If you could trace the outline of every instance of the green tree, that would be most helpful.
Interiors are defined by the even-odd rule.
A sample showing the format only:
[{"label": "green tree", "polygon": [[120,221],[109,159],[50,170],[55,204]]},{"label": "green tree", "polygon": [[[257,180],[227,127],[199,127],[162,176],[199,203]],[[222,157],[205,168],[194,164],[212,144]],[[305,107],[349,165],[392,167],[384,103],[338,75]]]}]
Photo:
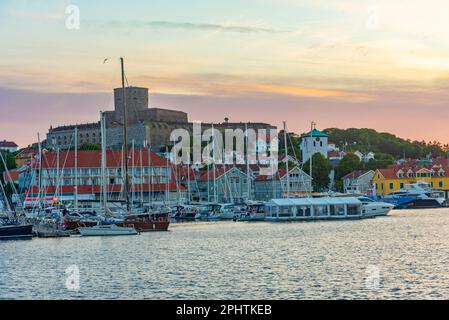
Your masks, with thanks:
[{"label": "green tree", "polygon": [[[8,171],[16,168],[15,155],[15,153],[2,153],[2,155],[6,163]],[[3,177],[3,171],[4,173],[5,169],[3,162],[4,161],[0,161],[0,173]]]},{"label": "green tree", "polygon": [[[4,176],[4,172],[6,171],[4,166],[3,161],[0,160],[0,183],[4,183],[5,191],[7,197],[10,198],[10,197],[12,193],[12,189],[10,185],[7,177],[6,176],[6,180],[3,180]],[[16,169],[16,166],[15,157],[17,153],[4,153],[3,151],[2,155],[6,163],[7,169],[10,170]]]},{"label": "green tree", "polygon": [[338,181],[348,174],[354,171],[359,170],[362,168],[362,164],[359,157],[352,153],[347,153],[344,157],[339,163],[337,167],[336,166],[335,179]]},{"label": "green tree", "polygon": [[379,153],[389,154],[395,158],[400,158],[404,157],[411,158],[422,158],[431,153],[435,157],[444,155],[444,146],[440,143],[435,141],[431,142],[406,140],[389,133],[380,133],[372,129],[357,129],[353,128],[344,130],[336,128],[332,128],[323,130],[329,135],[329,140],[334,142],[341,148],[348,152],[359,150],[363,152],[367,152],[371,151],[376,153],[376,158]]},{"label": "green tree", "polygon": [[[320,153],[315,153],[312,158],[313,162],[312,163],[312,168],[313,188],[315,192],[320,192],[327,191],[330,183],[330,179],[329,176],[332,170],[332,166],[331,162],[327,159]],[[309,170],[310,166],[310,160],[304,163],[303,169],[310,174]]]}]

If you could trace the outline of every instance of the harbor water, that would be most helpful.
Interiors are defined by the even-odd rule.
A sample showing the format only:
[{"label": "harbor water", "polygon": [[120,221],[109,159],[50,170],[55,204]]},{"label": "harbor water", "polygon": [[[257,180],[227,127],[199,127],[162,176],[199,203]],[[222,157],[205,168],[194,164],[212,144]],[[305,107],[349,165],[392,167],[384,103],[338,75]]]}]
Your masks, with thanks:
[{"label": "harbor water", "polygon": [[76,237],[57,239],[38,239],[27,241],[0,242],[0,299],[252,299],[449,299],[449,209],[394,211],[387,217],[357,221],[339,221],[296,223],[237,223],[231,222],[188,224],[176,224],[170,227],[170,232],[143,234],[139,236],[107,238],[88,238]]}]

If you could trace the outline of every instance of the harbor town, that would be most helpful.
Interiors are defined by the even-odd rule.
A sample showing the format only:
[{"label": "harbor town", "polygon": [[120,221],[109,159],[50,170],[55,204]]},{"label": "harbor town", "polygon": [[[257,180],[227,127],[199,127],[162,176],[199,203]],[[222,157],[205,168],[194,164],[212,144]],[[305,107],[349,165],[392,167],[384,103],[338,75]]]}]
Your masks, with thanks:
[{"label": "harbor town", "polygon": [[[247,317],[274,318],[292,300],[449,300],[449,140],[447,122],[449,115],[449,19],[449,1],[438,0],[403,2],[356,0],[289,1],[268,0],[188,1],[134,0],[122,2],[76,0],[4,1],[0,2],[1,45],[0,76],[0,308],[5,300],[112,300],[114,305],[95,308],[105,316],[104,311],[136,311],[135,307],[119,306],[118,300],[148,300],[143,313],[210,319]],[[27,310],[40,313],[34,306],[43,305],[46,314],[67,314],[68,304],[60,313],[39,302]],[[303,305],[293,305],[292,314],[304,311]]]},{"label": "harbor town", "polygon": [[[423,209],[443,207],[448,204],[449,178],[449,156],[428,154],[425,159],[397,159],[388,164],[375,162],[377,153],[369,150],[360,151],[348,148],[348,142],[338,145],[329,141],[329,134],[318,129],[314,122],[311,126],[311,131],[299,136],[288,131],[287,122],[279,133],[274,125],[257,122],[253,123],[231,122],[227,117],[223,123],[199,125],[188,121],[188,115],[182,112],[149,107],[149,89],[125,86],[124,62],[122,58],[122,87],[114,90],[115,110],[100,113],[100,121],[86,124],[73,124],[50,128],[45,139],[23,149],[19,150],[14,142],[3,141],[0,145],[3,166],[0,239],[15,239],[39,237],[101,236],[136,235],[142,232],[168,231],[171,223],[228,220],[236,222],[262,221],[271,222],[358,219],[374,218],[388,215],[392,209]],[[182,129],[188,136],[187,145],[177,149],[177,138],[172,133]],[[190,133],[194,134],[193,145],[199,145],[201,154],[207,153],[208,157],[196,161],[192,151]],[[220,133],[231,134],[231,150],[217,143]],[[243,144],[241,148],[233,142],[240,132]],[[186,156],[176,159],[186,146],[189,151]],[[257,141],[250,144],[250,131]],[[364,165],[371,164],[371,169],[360,170]],[[195,134],[201,138],[195,142]],[[200,149],[206,141],[205,150]],[[251,157],[250,149],[256,151]]]}]

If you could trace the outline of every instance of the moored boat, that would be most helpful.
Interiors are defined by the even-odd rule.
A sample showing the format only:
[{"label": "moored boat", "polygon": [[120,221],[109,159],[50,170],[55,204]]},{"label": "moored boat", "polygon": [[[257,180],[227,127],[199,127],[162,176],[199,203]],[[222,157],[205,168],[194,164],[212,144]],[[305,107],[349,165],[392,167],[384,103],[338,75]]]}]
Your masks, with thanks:
[{"label": "moored boat", "polygon": [[127,227],[120,227],[116,225],[99,225],[94,227],[86,228],[79,228],[79,233],[83,236],[121,236],[134,235],[138,235],[138,233],[135,228]]},{"label": "moored boat", "polygon": [[14,224],[8,225],[9,224],[0,226],[0,240],[29,240],[33,238],[33,226],[30,224],[23,224],[25,225],[18,224]]},{"label": "moored boat", "polygon": [[361,201],[364,209],[364,213],[365,217],[371,217],[386,216],[393,210],[395,206],[392,204],[380,201],[376,201],[368,197],[359,197],[358,199]]},{"label": "moored boat", "polygon": [[244,207],[240,216],[239,221],[264,221],[265,219],[265,202],[259,202],[251,201],[253,202],[248,202]]},{"label": "moored boat", "polygon": [[171,221],[164,215],[140,214],[132,214],[134,215],[129,215],[125,217],[123,222],[116,225],[123,227],[128,227],[133,228],[140,232],[168,231],[169,226]]},{"label": "moored boat", "polygon": [[436,208],[441,207],[445,204],[446,200],[444,191],[431,189],[431,185],[429,183],[420,181],[420,182],[409,184],[404,186],[404,188],[397,191],[389,195],[382,197],[381,200],[392,204],[398,209],[403,209]]},{"label": "moored boat", "polygon": [[361,219],[365,218],[362,202],[353,197],[321,197],[319,198],[299,198],[277,199],[273,199],[266,204],[266,216],[265,221],[272,222],[305,221],[316,220],[342,220]]}]

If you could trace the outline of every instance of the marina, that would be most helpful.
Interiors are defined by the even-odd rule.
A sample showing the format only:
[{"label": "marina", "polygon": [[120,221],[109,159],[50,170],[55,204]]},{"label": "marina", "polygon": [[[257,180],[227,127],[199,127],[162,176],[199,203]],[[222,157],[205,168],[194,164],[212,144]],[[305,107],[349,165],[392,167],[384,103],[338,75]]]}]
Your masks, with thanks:
[{"label": "marina", "polygon": [[[100,300],[97,312],[124,310],[130,315],[139,308],[125,306],[120,300],[151,300],[141,305],[143,314],[182,318],[277,318],[281,311],[301,316],[306,310],[306,300],[449,300],[449,139],[447,121],[449,114],[449,18],[449,0],[412,1],[405,4],[389,1],[255,1],[251,0],[205,1],[132,1],[111,3],[104,1],[0,1],[2,59],[0,77],[0,300],[36,300],[33,314],[68,313],[66,303],[60,313],[41,300]],[[312,302],[310,312],[322,311]],[[380,314],[385,309],[372,305]]]},{"label": "marina", "polygon": [[[30,242],[14,241],[0,242],[1,257],[0,262],[0,299],[174,299],[179,300],[202,299],[422,299],[449,299],[447,266],[449,253],[448,248],[449,212],[447,208],[418,210],[395,210],[388,216],[377,219],[279,223],[217,222],[175,223],[168,233],[149,233],[128,237],[74,237],[59,239],[36,239]],[[79,291],[66,288],[66,268],[78,266],[80,281]],[[367,287],[367,271],[374,267],[379,269],[379,283],[377,287]]]}]

